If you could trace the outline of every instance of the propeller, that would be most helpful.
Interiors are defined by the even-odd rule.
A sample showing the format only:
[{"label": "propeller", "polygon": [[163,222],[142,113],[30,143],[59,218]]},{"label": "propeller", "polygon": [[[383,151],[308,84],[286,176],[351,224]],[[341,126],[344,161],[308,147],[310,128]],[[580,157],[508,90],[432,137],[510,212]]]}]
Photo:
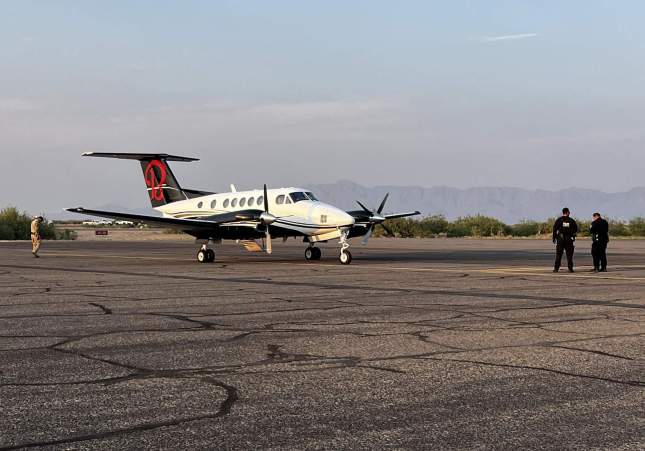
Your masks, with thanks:
[{"label": "propeller", "polygon": [[274,222],[277,218],[273,215],[269,213],[269,202],[267,192],[267,186],[268,185],[264,184],[263,192],[264,208],[264,212],[260,216],[260,220],[261,224],[265,227],[265,249],[268,254],[272,254],[272,244],[270,232],[269,225]]},{"label": "propeller", "polygon": [[364,204],[357,200],[358,205],[368,214],[369,225],[362,241],[362,244],[367,244],[368,241],[372,234],[373,230],[376,225],[380,225],[390,236],[394,236],[393,232],[383,224],[387,218],[381,214],[383,210],[389,195],[389,193],[387,193],[379,206],[376,210],[371,210],[367,208]]}]

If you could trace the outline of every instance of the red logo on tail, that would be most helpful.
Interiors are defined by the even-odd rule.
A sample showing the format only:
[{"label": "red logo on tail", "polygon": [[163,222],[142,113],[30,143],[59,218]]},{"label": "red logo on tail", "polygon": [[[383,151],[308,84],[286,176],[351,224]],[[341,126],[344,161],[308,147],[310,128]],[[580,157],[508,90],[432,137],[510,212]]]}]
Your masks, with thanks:
[{"label": "red logo on tail", "polygon": [[166,169],[164,163],[159,160],[151,160],[145,169],[144,176],[146,184],[150,189],[150,199],[156,201],[164,201],[163,185],[166,183]]}]

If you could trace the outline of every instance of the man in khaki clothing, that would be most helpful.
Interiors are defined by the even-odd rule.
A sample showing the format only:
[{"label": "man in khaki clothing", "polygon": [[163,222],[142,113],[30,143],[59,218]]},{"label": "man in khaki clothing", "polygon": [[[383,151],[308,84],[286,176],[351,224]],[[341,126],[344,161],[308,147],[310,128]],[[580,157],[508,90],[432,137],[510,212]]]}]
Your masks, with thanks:
[{"label": "man in khaki clothing", "polygon": [[32,220],[31,225],[31,230],[32,252],[34,257],[38,258],[38,252],[40,247],[41,241],[40,230],[40,226],[43,220],[43,216],[37,216]]}]

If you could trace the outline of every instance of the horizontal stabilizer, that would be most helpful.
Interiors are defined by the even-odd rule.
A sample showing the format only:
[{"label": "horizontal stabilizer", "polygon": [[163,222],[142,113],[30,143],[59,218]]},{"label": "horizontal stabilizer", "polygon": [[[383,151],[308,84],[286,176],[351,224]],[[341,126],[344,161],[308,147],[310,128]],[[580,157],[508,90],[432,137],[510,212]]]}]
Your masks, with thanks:
[{"label": "horizontal stabilizer", "polygon": [[164,153],[115,153],[93,152],[85,152],[82,156],[96,157],[120,159],[143,161],[159,159],[169,161],[191,162],[200,160],[196,158],[171,155]]}]

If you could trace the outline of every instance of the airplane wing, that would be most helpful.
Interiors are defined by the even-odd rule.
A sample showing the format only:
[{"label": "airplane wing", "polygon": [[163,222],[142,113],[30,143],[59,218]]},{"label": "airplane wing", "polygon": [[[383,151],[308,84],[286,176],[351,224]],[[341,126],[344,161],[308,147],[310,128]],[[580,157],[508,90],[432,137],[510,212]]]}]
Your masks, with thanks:
[{"label": "airplane wing", "polygon": [[179,229],[187,232],[192,231],[197,232],[201,231],[212,230],[223,224],[245,221],[253,221],[258,220],[263,210],[256,210],[252,209],[208,216],[196,219],[184,219],[152,216],[87,209],[81,207],[65,209],[68,211],[76,213],[121,220],[125,220],[159,226]]}]

